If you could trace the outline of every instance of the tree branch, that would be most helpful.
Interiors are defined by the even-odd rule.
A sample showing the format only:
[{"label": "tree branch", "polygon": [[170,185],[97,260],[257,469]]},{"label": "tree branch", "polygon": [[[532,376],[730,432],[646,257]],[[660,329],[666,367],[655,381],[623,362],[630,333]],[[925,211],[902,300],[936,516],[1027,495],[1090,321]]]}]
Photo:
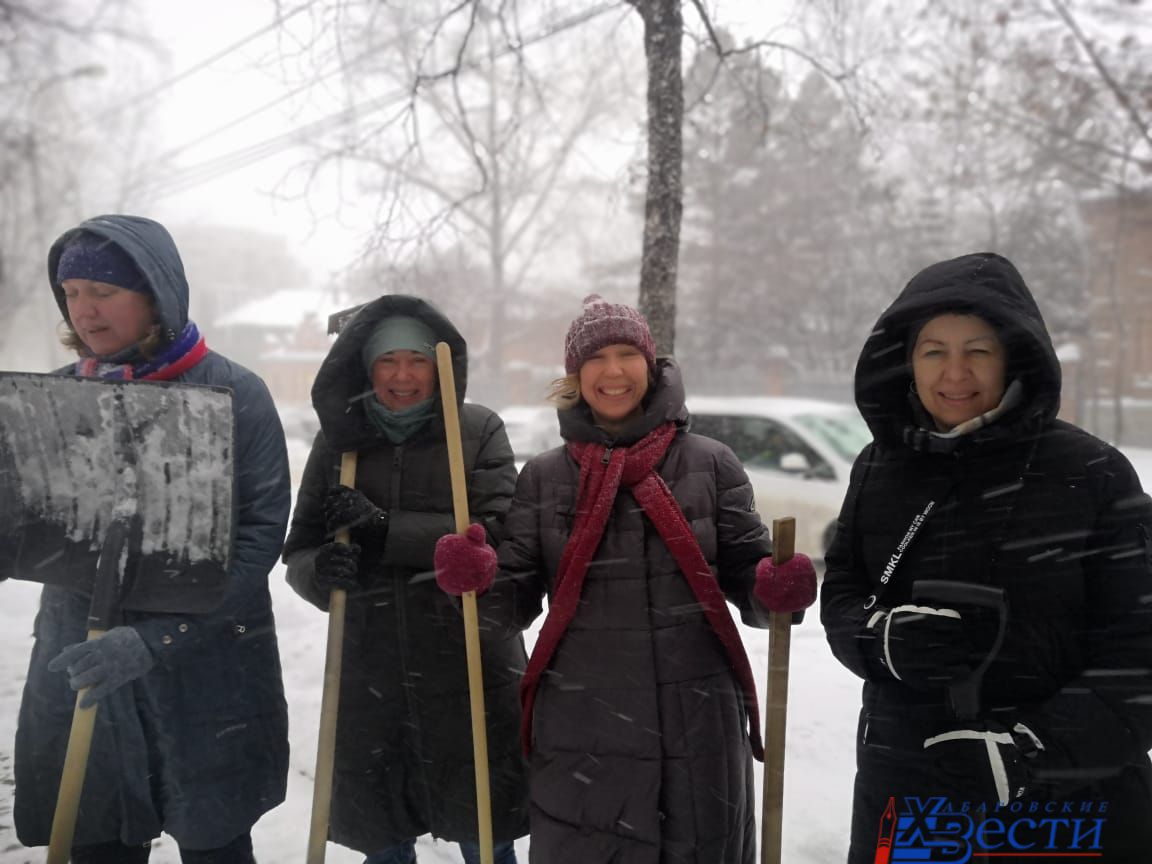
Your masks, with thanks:
[{"label": "tree branch", "polygon": [[1077,43],[1086,53],[1097,72],[1147,144],[1152,145],[1152,136],[1147,125],[1129,95],[1110,73],[1099,54],[1086,36],[1069,10],[1061,0],[1051,0],[1051,4],[1073,35]]}]

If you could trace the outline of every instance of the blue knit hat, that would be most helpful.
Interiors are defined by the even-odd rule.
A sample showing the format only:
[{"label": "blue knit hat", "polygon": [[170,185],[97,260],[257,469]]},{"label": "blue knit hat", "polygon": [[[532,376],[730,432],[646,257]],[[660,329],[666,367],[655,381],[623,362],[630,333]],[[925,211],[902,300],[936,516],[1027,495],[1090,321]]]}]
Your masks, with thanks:
[{"label": "blue knit hat", "polygon": [[151,293],[151,288],[147,279],[127,252],[114,242],[85,232],[63,250],[58,261],[56,279],[58,284],[68,279],[85,279],[104,283],[140,293]]},{"label": "blue knit hat", "polygon": [[435,345],[438,340],[432,330],[424,321],[411,316],[393,315],[382,319],[376,326],[365,341],[362,350],[362,362],[370,376],[376,359],[383,354],[398,350],[407,350],[419,352],[435,361]]}]

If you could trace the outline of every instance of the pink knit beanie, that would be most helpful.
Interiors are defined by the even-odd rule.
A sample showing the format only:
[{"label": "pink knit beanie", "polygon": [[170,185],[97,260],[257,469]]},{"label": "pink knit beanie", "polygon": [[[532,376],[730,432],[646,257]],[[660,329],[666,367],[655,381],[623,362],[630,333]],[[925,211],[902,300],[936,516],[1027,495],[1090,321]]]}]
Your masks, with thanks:
[{"label": "pink knit beanie", "polygon": [[583,313],[573,321],[569,328],[565,341],[565,367],[567,375],[576,373],[587,359],[606,346],[617,344],[626,344],[634,346],[643,353],[650,368],[655,368],[655,345],[646,320],[635,308],[622,304],[613,304],[606,301],[598,294],[590,294],[583,300]]}]

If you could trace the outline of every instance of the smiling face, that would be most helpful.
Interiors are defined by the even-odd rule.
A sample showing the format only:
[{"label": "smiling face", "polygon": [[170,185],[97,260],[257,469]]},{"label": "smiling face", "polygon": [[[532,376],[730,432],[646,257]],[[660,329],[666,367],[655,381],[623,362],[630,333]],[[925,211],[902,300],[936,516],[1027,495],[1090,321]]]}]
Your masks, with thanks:
[{"label": "smiling face", "polygon": [[61,283],[72,328],[93,354],[102,357],[112,356],[144,339],[153,325],[155,318],[154,302],[150,294],[130,290],[106,283],[85,279],[66,279]]},{"label": "smiling face", "polygon": [[1002,399],[1005,389],[1005,349],[996,331],[985,319],[974,315],[944,314],[931,319],[919,332],[912,356],[912,363],[916,390],[920,400],[940,431],[947,431],[996,407]]},{"label": "smiling face", "polygon": [[629,344],[617,344],[601,348],[585,361],[579,370],[580,395],[589,406],[597,424],[611,432],[617,431],[629,420],[641,413],[641,402],[648,389],[648,364],[645,355],[637,348]]},{"label": "smiling face", "polygon": [[421,352],[399,349],[382,354],[374,360],[371,375],[372,385],[377,400],[391,411],[399,411],[409,408],[432,397],[435,391],[437,369],[433,360]]}]

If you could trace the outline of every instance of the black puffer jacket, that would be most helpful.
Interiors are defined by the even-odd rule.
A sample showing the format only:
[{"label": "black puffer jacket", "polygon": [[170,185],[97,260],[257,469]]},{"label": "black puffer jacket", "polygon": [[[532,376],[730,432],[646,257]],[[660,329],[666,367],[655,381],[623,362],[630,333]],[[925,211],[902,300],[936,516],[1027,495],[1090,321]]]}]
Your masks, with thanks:
[{"label": "black puffer jacket", "polygon": [[[873,861],[881,816],[890,797],[942,795],[955,802],[996,802],[982,773],[987,764],[974,749],[969,776],[947,784],[924,746],[924,739],[957,726],[943,689],[919,693],[892,677],[878,658],[869,620],[876,610],[909,602],[913,581],[948,579],[1004,588],[1008,607],[1006,640],[983,680],[980,720],[1011,728],[1020,721],[1036,732],[1047,749],[1029,762],[1034,783],[1029,802],[1108,802],[1103,849],[1106,862],[1145,861],[1152,846],[1152,800],[1148,753],[1152,740],[1152,556],[1149,538],[1152,510],[1128,461],[1111,446],[1058,419],[1060,372],[1041,314],[1015,267],[999,256],[979,253],[932,266],[915,277],[880,319],[864,347],[856,371],[856,399],[876,439],[856,461],[821,592],[821,616],[834,654],[865,681],[860,726],[850,862]],[[1023,382],[1023,402],[987,427],[958,439],[943,439],[920,428],[909,394],[909,326],[943,312],[975,313],[995,324],[1007,348],[1007,378]],[[993,623],[970,608],[982,650],[990,647]],[[934,507],[901,554],[898,548],[930,501]]]},{"label": "black puffer jacket", "polygon": [[[627,864],[751,862],[756,854],[752,761],[743,700],[724,651],[662,539],[629,492],[622,487],[584,583],[579,608],[540,683],[535,704],[531,780],[532,859],[556,864],[612,861]],[[771,552],[768,534],[754,510],[750,482],[731,450],[714,440],[681,431],[672,442],[657,471],[670,487],[726,597],[740,608],[747,623],[765,627],[766,616],[751,596],[756,562]],[[510,616],[524,627],[540,612],[542,599],[553,592],[558,565],[573,527],[580,468],[563,447],[531,459],[521,474],[500,553],[501,570],[494,591],[481,598],[481,609],[494,616]],[[614,441],[620,446],[630,445],[664,422],[687,423],[678,369],[664,364],[643,418]],[[566,440],[608,442],[583,405],[559,412],[561,433]]]},{"label": "black puffer jacket", "polygon": [[[322,504],[327,490],[338,482],[341,452],[358,451],[356,486],[391,515],[384,550],[362,549],[361,563],[367,587],[348,595],[331,823],[331,840],[368,853],[426,833],[456,841],[477,839],[476,797],[463,617],[457,602],[437,588],[432,567],[436,539],[455,530],[444,422],[439,411],[429,427],[401,445],[393,445],[369,424],[360,399],[371,387],[361,359],[361,346],[379,321],[394,314],[421,318],[452,350],[457,396],[462,402],[466,384],[466,344],[454,326],[431,305],[415,297],[387,295],[367,305],[346,325],[319,371],[311,394],[322,426],[306,465],[284,553],[289,583],[303,598],[325,610],[329,596],[316,587],[314,562],[317,548],[326,542]],[[527,833],[525,765],[518,746],[519,703],[516,690],[526,657],[519,633],[492,632],[482,623],[482,651],[494,839],[507,841]],[[515,481],[512,450],[499,417],[483,406],[467,404],[460,413],[471,519],[484,523],[493,542],[499,537]]]}]

